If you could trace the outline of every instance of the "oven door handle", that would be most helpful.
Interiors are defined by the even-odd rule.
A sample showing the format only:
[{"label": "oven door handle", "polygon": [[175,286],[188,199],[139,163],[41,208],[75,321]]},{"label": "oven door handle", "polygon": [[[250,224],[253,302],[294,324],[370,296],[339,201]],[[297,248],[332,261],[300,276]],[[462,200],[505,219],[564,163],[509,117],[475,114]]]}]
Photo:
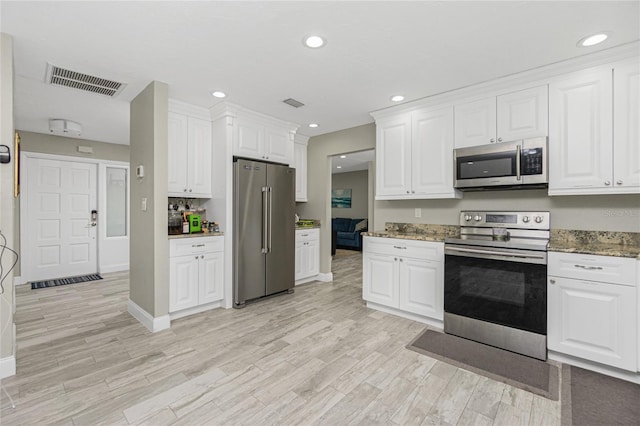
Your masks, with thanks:
[{"label": "oven door handle", "polygon": [[543,260],[541,261],[546,261],[546,256],[542,255],[521,254],[521,253],[506,252],[487,250],[482,250],[469,248],[449,247],[445,247],[445,254],[451,254],[455,255],[455,253],[449,253],[452,252],[456,252],[473,254],[478,255],[479,258],[484,257],[482,255],[494,257],[496,256],[500,257],[505,260],[509,260],[509,258],[529,259],[533,262]]}]

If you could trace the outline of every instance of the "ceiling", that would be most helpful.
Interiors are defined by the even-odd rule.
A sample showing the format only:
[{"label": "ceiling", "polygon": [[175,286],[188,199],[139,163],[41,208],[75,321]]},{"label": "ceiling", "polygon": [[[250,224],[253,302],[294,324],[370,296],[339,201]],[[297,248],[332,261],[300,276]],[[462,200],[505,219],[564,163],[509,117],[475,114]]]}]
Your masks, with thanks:
[{"label": "ceiling", "polygon": [[375,149],[338,155],[332,157],[332,174],[352,172],[357,171],[368,170],[369,163],[375,161]]},{"label": "ceiling", "polygon": [[[14,105],[16,128],[47,134],[49,118],[64,118],[83,124],[82,138],[122,144],[129,144],[129,102],[152,80],[168,83],[171,98],[208,108],[221,101],[209,95],[214,89],[227,92],[227,101],[301,125],[298,133],[313,136],[373,122],[369,112],[391,106],[390,96],[401,93],[409,101],[608,48],[640,39],[640,10],[638,1],[510,1],[488,2],[479,1],[279,2],[93,2],[0,2],[1,31],[14,37],[15,96]],[[125,89],[115,98],[44,84],[47,62],[60,67],[126,83]],[[584,36],[603,30],[612,32],[607,42],[590,48],[576,47],[576,42]],[[303,36],[316,32],[327,38],[327,44],[317,50],[302,46]],[[296,109],[281,102],[291,97],[306,105]],[[319,123],[319,128],[308,128],[308,123]]]}]

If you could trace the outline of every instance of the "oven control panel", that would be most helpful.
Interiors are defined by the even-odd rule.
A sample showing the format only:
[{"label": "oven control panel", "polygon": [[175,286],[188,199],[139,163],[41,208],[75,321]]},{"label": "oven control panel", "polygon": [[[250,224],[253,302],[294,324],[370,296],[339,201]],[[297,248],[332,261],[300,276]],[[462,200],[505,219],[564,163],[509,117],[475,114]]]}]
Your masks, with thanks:
[{"label": "oven control panel", "polygon": [[541,212],[487,211],[460,211],[460,226],[487,227],[501,228],[499,227],[510,228],[533,229],[550,230],[550,212]]}]

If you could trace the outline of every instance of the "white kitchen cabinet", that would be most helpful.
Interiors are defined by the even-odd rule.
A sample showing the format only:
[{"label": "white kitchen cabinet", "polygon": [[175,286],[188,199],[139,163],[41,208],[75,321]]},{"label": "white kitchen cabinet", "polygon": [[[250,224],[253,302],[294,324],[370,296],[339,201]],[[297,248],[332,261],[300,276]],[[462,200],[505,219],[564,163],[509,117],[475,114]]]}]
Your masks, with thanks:
[{"label": "white kitchen cabinet", "polygon": [[307,145],[309,137],[296,134],[294,140],[294,157],[293,166],[296,170],[296,202],[305,202],[308,200],[307,193]]},{"label": "white kitchen cabinet", "polygon": [[429,318],[438,321],[443,321],[444,303],[444,250],[443,243],[371,237],[364,237],[363,264],[363,299],[373,304],[394,309],[398,313],[408,313],[417,315],[421,318]]},{"label": "white kitchen cabinet", "polygon": [[220,301],[224,298],[223,284],[224,280],[224,236],[213,236],[211,237],[192,237],[173,239],[169,240],[170,285],[169,302],[169,313],[174,313]]},{"label": "white kitchen cabinet", "polygon": [[635,62],[618,65],[614,67],[614,116],[613,121],[614,125],[613,170],[613,186],[617,189],[635,188],[635,192],[640,192],[640,63]]},{"label": "white kitchen cabinet", "polygon": [[550,130],[549,153],[549,195],[592,193],[611,189],[613,175],[612,164],[613,142],[612,113],[613,101],[611,68],[606,67],[595,71],[587,71],[575,73],[553,82],[549,85]]},{"label": "white kitchen cabinet", "polygon": [[313,228],[311,229],[300,229],[296,230],[295,252],[295,280],[297,281],[318,275],[319,273],[319,262],[320,258],[319,243],[319,228]]},{"label": "white kitchen cabinet", "polygon": [[168,123],[168,195],[174,197],[211,198],[211,164],[212,160],[211,133],[211,122],[206,118],[209,112],[186,104],[171,100],[169,104]]},{"label": "white kitchen cabinet", "polygon": [[635,259],[563,253],[549,252],[548,305],[548,347],[551,351],[630,371],[637,371],[637,340],[638,336],[637,309],[637,276]]},{"label": "white kitchen cabinet", "polygon": [[262,120],[254,118],[247,112],[238,114],[234,121],[233,155],[241,157],[285,164],[289,165],[293,163],[293,153],[294,149],[293,142],[294,132],[288,127],[278,125],[277,123],[269,124]]},{"label": "white kitchen cabinet", "polygon": [[376,200],[446,198],[460,198],[460,193],[453,188],[453,108],[432,110],[421,110],[376,120]]},{"label": "white kitchen cabinet", "polygon": [[455,106],[455,148],[459,148],[547,136],[548,132],[548,89],[546,85],[505,94]]}]

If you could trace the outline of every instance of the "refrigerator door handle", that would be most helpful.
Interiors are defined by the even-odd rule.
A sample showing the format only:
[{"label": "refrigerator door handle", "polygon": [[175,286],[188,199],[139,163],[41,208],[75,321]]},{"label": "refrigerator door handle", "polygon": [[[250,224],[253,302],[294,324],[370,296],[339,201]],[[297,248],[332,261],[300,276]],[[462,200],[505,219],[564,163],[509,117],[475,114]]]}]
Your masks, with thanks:
[{"label": "refrigerator door handle", "polygon": [[267,240],[268,242],[268,234],[267,236],[269,222],[268,221],[268,206],[267,208],[268,202],[268,187],[262,187],[262,217],[263,221],[262,232],[262,244],[261,253],[265,254],[268,253]]},{"label": "refrigerator door handle", "polygon": [[272,187],[268,187],[268,214],[269,218],[268,237],[268,242],[267,253],[270,253],[272,250],[272,196]]}]

